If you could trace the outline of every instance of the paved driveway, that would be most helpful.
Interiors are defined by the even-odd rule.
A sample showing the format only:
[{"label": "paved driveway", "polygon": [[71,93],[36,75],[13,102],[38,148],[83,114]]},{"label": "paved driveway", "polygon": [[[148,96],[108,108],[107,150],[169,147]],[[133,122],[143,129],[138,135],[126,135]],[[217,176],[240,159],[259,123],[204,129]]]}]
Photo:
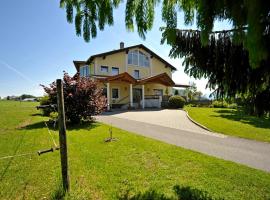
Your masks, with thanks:
[{"label": "paved driveway", "polygon": [[242,164],[255,168],[270,172],[270,143],[259,142],[245,139],[243,139],[224,135],[207,131],[197,126],[188,119],[184,111],[178,110],[153,110],[149,111],[138,111],[116,112],[109,112],[97,117],[98,121],[112,125],[123,129],[129,131],[148,137],[196,151],[227,160],[233,161]]},{"label": "paved driveway", "polygon": [[208,131],[198,126],[192,122],[187,118],[186,113],[185,111],[181,110],[163,109],[165,110],[153,110],[137,111],[119,112],[107,113],[108,116],[137,121],[146,123],[156,125],[172,128],[177,129],[184,130],[196,133],[202,134],[206,134],[215,135],[221,137],[227,137],[225,136],[220,134],[216,134]]}]

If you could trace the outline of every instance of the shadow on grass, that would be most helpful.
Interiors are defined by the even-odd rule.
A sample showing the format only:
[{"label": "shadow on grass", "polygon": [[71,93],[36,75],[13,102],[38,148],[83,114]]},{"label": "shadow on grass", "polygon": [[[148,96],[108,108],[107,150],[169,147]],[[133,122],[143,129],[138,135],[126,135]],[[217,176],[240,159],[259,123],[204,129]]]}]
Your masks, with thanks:
[{"label": "shadow on grass", "polygon": [[88,130],[96,128],[101,125],[101,124],[97,122],[84,121],[84,122],[79,123],[81,124],[71,124],[67,123],[67,129],[68,131],[75,130],[77,131],[82,129],[84,130]]},{"label": "shadow on grass", "polygon": [[270,119],[264,118],[263,117],[261,118],[253,116],[247,115],[242,111],[240,110],[236,110],[221,109],[219,110],[213,111],[217,113],[220,115],[211,115],[211,117],[219,117],[234,121],[238,121],[242,123],[251,125],[255,127],[262,128],[269,128],[270,130]]},{"label": "shadow on grass", "polygon": [[40,113],[33,113],[35,114],[31,114],[30,116],[44,116]]},{"label": "shadow on grass", "polygon": [[[79,124],[75,124],[77,125],[67,123],[66,125],[67,127],[67,131],[86,129],[89,130],[97,127],[101,125],[100,124],[96,122],[94,122],[84,121]],[[26,130],[41,129],[45,127],[46,127],[44,121],[39,121],[41,122],[38,122],[24,126],[19,128],[21,130]],[[53,122],[50,122],[46,121],[50,129],[57,130],[58,130],[57,124],[55,128],[54,129]]]},{"label": "shadow on grass", "polygon": [[130,195],[130,191],[127,191],[118,197],[119,200],[221,200],[221,198],[214,198],[210,196],[207,192],[203,191],[194,188],[188,187],[190,186],[185,187],[177,185],[176,184],[173,188],[174,194],[173,196],[168,196],[152,189],[147,191],[143,193],[139,193],[134,195]]},{"label": "shadow on grass", "polygon": [[24,126],[19,128],[19,129],[24,130],[30,130],[37,129],[41,129],[45,127],[44,121],[39,121],[41,122],[38,122]]}]

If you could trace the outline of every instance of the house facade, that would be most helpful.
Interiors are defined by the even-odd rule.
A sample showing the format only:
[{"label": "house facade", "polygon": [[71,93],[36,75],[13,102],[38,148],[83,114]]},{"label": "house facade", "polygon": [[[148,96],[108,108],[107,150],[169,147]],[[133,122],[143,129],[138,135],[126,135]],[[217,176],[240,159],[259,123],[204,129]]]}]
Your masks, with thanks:
[{"label": "house facade", "polygon": [[76,68],[80,75],[90,77],[99,81],[100,87],[102,87],[104,94],[107,98],[108,103],[107,110],[114,108],[136,108],[157,107],[161,106],[162,97],[165,96],[172,95],[172,87],[188,87],[184,85],[176,85],[172,79],[172,74],[176,69],[176,68],[142,44],[128,47],[124,47],[124,43],[121,41],[119,49],[103,53],[90,56],[86,61],[73,61]]}]

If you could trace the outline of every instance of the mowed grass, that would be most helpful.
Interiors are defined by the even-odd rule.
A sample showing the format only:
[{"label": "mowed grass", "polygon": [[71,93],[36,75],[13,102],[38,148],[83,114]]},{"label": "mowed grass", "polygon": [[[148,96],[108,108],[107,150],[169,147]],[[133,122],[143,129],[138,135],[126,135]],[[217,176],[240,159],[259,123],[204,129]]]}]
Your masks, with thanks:
[{"label": "mowed grass", "polygon": [[191,118],[213,131],[229,135],[250,139],[261,141],[270,142],[270,118],[260,118],[253,116],[246,115],[242,112],[235,109],[219,108],[212,108],[190,107],[185,107],[185,109],[188,113]]},{"label": "mowed grass", "polygon": [[[109,136],[108,130],[109,126],[98,123],[91,125],[86,124],[68,129],[68,146],[71,188],[71,192],[64,198],[71,199],[117,199],[123,194],[130,190],[130,196],[149,191],[155,191],[165,195],[170,199],[176,198],[173,190],[173,186],[179,186],[178,195],[189,194],[195,195],[198,191],[206,191],[212,198],[237,199],[270,199],[270,174],[262,171],[212,157],[140,136],[113,127],[113,136],[119,140],[105,144],[104,139]],[[59,199],[60,177],[60,164],[59,151],[40,156],[36,155],[4,160],[0,160],[0,199]],[[0,101],[0,157],[34,151],[51,147],[52,143],[43,122],[46,118],[38,115],[34,107],[35,103],[26,103]],[[54,138],[58,141],[57,132],[53,130]]]}]

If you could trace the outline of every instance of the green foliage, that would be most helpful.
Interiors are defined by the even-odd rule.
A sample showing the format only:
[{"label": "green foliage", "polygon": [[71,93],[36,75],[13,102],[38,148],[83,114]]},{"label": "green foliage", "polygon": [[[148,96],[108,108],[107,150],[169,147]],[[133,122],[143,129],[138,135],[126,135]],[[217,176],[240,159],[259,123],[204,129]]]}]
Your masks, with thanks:
[{"label": "green foliage", "polygon": [[218,101],[219,100],[214,100],[216,101],[213,101],[211,105],[208,107],[219,108],[226,108],[237,109],[237,107],[238,107],[236,103],[232,103],[230,104],[226,101],[222,100]]},{"label": "green foliage", "polygon": [[185,100],[183,97],[176,95],[175,96],[171,96],[169,99],[168,104],[169,102],[169,107],[172,108],[183,108],[186,101]]},{"label": "green foliage", "polygon": [[227,108],[228,107],[228,103],[225,101],[219,101],[215,100],[217,101],[213,101],[212,106],[215,108]]},{"label": "green foliage", "polygon": [[[53,101],[52,100],[48,95],[46,95],[40,98],[40,105],[48,105],[52,104]],[[43,116],[49,116],[51,112],[52,112],[54,111],[52,107],[48,107],[48,108],[41,109]]]},{"label": "green foliage", "polygon": [[[211,34],[215,21],[220,20],[229,20],[235,30],[232,36],[235,43],[242,42],[250,54],[250,64],[255,67],[259,65],[261,61],[269,58],[269,45],[264,41],[269,35],[269,15],[270,3],[264,0],[252,1],[241,0],[232,2],[219,0],[215,1],[211,0],[188,0],[184,1],[170,0],[162,0],[162,18],[170,32],[166,35],[173,41],[176,36],[175,28],[177,28],[178,12],[181,11],[184,13],[184,21],[186,25],[191,25],[195,22],[200,32],[202,44],[207,45],[209,40],[209,35]],[[97,33],[97,25],[100,30],[105,29],[105,25],[113,25],[113,10],[118,7],[122,0],[60,0],[60,7],[65,8],[67,21],[72,24],[75,14],[75,22],[76,34],[80,37],[82,25],[83,27],[83,36],[85,41],[89,42],[91,37],[96,37]],[[125,21],[127,30],[134,31],[134,24],[136,23],[138,34],[145,39],[145,34],[151,29],[153,25],[155,9],[161,0],[126,0]]]},{"label": "green foliage", "polygon": [[77,36],[81,36],[83,31],[83,37],[86,42],[89,42],[91,38],[95,38],[97,34],[97,25],[101,31],[103,30],[106,24],[113,25],[113,9],[118,7],[120,0],[101,0],[103,1],[97,0],[60,0],[60,7],[65,8],[66,12],[67,20],[69,23],[73,23],[74,13],[75,10],[75,27]]},{"label": "green foliage", "polygon": [[24,94],[19,97],[19,98],[23,100],[23,99],[30,98],[37,98],[35,96],[27,94]]},{"label": "green foliage", "polygon": [[174,95],[179,95],[179,91],[177,90],[175,90]]},{"label": "green foliage", "polygon": [[49,115],[49,116],[52,121],[56,121],[58,118],[58,112],[51,112]]},{"label": "green foliage", "polygon": [[235,109],[239,108],[238,107],[236,103],[231,103],[233,104],[228,104],[228,108]]},{"label": "green foliage", "polygon": [[[254,94],[251,99],[259,115],[270,112],[270,110],[265,102],[270,101],[269,89],[270,71],[269,65],[270,61],[270,33],[269,29],[270,23],[270,1],[259,0],[255,1],[249,0],[232,1],[212,0],[187,0],[183,1],[173,0],[162,0],[162,19],[167,26],[163,29],[162,42],[166,42],[172,46],[170,57],[185,57],[185,72],[195,78],[209,78],[208,87],[216,91],[218,97],[223,96],[233,97],[247,93]],[[113,25],[113,10],[122,2],[119,0],[60,0],[61,7],[66,9],[68,23],[72,23],[75,14],[75,23],[76,33],[79,37],[82,33],[84,40],[88,42],[97,35],[97,29],[103,30],[106,25]],[[147,32],[153,25],[155,9],[160,0],[126,0],[125,18],[126,28],[130,31],[135,31],[134,24],[136,24],[138,33],[144,39]],[[177,30],[177,23],[178,19],[177,15],[179,11],[183,11],[185,24],[191,25],[195,22],[199,30]],[[216,20],[226,20],[231,22],[233,30],[215,32],[211,32]]]},{"label": "green foliage", "polygon": [[218,98],[229,97],[235,98],[236,96],[240,96],[244,94],[248,94],[254,106],[259,112],[256,113],[265,113],[270,112],[270,109],[265,102],[270,101],[270,91],[269,87],[270,83],[270,69],[269,67],[270,59],[264,61],[256,68],[252,68],[249,64],[249,52],[244,47],[242,43],[236,44],[233,43],[231,33],[225,32],[218,35],[212,34],[209,43],[204,46],[201,42],[201,35],[199,31],[179,31],[177,35],[177,45],[175,45],[174,41],[168,41],[172,48],[170,52],[170,56],[175,58],[180,56],[185,58],[184,62],[185,68],[185,72],[197,79],[204,78],[208,78],[207,88],[208,87],[214,91],[214,95]]}]

